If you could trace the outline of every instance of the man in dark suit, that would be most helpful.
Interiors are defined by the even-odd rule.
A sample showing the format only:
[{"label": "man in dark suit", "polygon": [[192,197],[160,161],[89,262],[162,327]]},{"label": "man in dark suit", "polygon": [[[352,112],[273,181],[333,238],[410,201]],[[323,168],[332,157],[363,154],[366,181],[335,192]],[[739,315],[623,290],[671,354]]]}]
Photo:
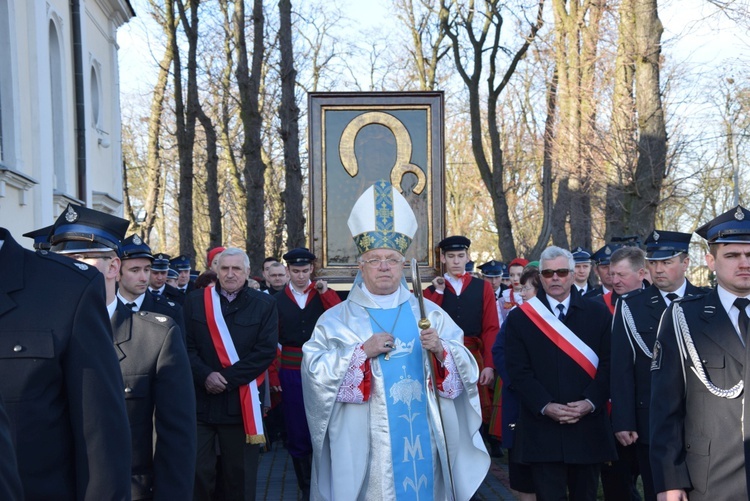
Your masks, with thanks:
[{"label": "man in dark suit", "polygon": [[170,267],[178,273],[176,288],[185,295],[193,290],[194,290],[194,284],[191,280],[191,266],[189,256],[181,255],[170,260]]},{"label": "man in dark suit", "polygon": [[537,295],[509,313],[507,320],[506,364],[512,386],[522,403],[515,438],[515,447],[519,448],[520,461],[530,463],[535,491],[540,500],[565,498],[569,494],[571,499],[596,500],[600,464],[616,457],[614,439],[606,409],[609,392],[610,332],[611,316],[604,305],[571,293],[575,263],[571,252],[557,247],[549,247],[541,254],[540,261],[542,288]]},{"label": "man in dark suit", "polygon": [[589,289],[585,294],[586,297],[594,297],[604,295],[612,291],[612,284],[610,276],[610,259],[613,252],[617,250],[620,246],[611,244],[606,244],[592,255],[592,260],[594,264],[594,270],[599,279],[600,285]]},{"label": "man in dark suit", "polygon": [[651,360],[658,327],[663,312],[672,301],[678,298],[702,293],[703,290],[689,283],[684,276],[690,263],[688,253],[691,234],[656,230],[646,239],[646,258],[654,284],[643,290],[639,279],[634,284],[635,290],[622,295],[617,305],[612,331],[612,375],[611,379],[612,421],[615,435],[621,446],[635,453],[643,484],[645,500],[656,500],[649,458],[649,407],[651,391]]},{"label": "man in dark suit", "polygon": [[52,238],[59,244],[52,249],[64,253],[74,249],[71,255],[101,272],[105,279],[107,306],[114,334],[114,342],[124,383],[123,388],[131,434],[132,454],[130,493],[133,500],[153,499],[158,500],[188,499],[193,495],[191,473],[195,467],[196,433],[194,392],[190,383],[190,366],[181,333],[176,323],[166,316],[142,311],[135,314],[117,299],[115,290],[121,264],[118,252],[79,240],[80,233],[100,227],[105,229],[113,247],[118,247],[129,224],[126,220],[86,208],[79,208],[75,231],[70,231],[58,218]]},{"label": "man in dark suit", "polygon": [[[0,229],[0,339],[4,347],[0,369],[0,394],[6,405],[25,499],[81,500],[128,499],[130,491],[130,444],[124,400],[122,396],[122,379],[112,343],[112,332],[106,313],[104,286],[101,274],[82,263],[44,251],[35,253],[23,249],[5,229]],[[70,205],[65,214],[74,226],[78,212]],[[101,235],[91,233],[92,241],[97,241]]]},{"label": "man in dark suit", "polygon": [[575,261],[575,269],[574,286],[582,296],[587,293],[592,289],[589,280],[590,280],[592,265],[592,253],[587,249],[579,246],[571,251]]},{"label": "man in dark suit", "polygon": [[120,253],[120,258],[122,263],[118,280],[119,287],[117,293],[118,299],[126,306],[134,312],[145,311],[166,315],[173,319],[178,325],[183,337],[185,336],[184,319],[181,306],[165,296],[148,293],[151,266],[154,259],[149,246],[137,235],[131,235],[122,241]]},{"label": "man in dark suit", "polygon": [[166,283],[169,266],[170,257],[168,254],[160,253],[154,256],[151,268],[149,290],[151,294],[163,296],[173,302],[182,305],[185,300],[185,294],[180,291],[176,288]]},{"label": "man in dark suit", "polygon": [[184,307],[188,352],[192,368],[197,403],[198,437],[197,467],[195,473],[194,500],[209,500],[213,494],[216,480],[216,439],[220,446],[223,492],[226,500],[254,499],[259,447],[265,441],[262,428],[261,412],[256,379],[263,374],[275,358],[278,339],[278,316],[275,298],[248,287],[249,259],[241,249],[227,248],[219,257],[218,283],[213,287],[195,291],[188,295]]},{"label": "man in dark suit", "polygon": [[696,233],[708,241],[710,253],[706,255],[707,267],[716,274],[717,288],[705,294],[688,297],[673,302],[663,315],[654,349],[651,367],[652,381],[650,427],[650,455],[655,487],[660,499],[696,501],[726,499],[748,499],[748,472],[746,459],[749,451],[750,435],[747,424],[750,418],[745,388],[750,382],[750,375],[747,355],[748,309],[750,290],[750,210],[737,206],[697,229]]}]

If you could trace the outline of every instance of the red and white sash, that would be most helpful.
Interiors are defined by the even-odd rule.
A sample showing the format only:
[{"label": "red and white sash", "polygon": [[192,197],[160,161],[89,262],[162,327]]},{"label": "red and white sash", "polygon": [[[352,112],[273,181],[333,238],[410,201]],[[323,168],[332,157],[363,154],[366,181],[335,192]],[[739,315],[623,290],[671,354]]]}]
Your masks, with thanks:
[{"label": "red and white sash", "polygon": [[599,359],[596,353],[587,345],[561,321],[536,297],[532,298],[518,306],[536,326],[559,348],[572,359],[593,379],[596,375]]},{"label": "red and white sash", "polygon": [[[207,287],[204,292],[204,302],[208,326],[212,341],[220,361],[223,367],[229,367],[238,361],[239,357],[221,311],[220,299],[215,287]],[[263,374],[248,384],[239,387],[240,399],[244,428],[246,435],[246,442],[252,444],[261,444],[265,443],[263,427],[261,406],[259,396],[258,385],[262,383],[264,376]]]}]

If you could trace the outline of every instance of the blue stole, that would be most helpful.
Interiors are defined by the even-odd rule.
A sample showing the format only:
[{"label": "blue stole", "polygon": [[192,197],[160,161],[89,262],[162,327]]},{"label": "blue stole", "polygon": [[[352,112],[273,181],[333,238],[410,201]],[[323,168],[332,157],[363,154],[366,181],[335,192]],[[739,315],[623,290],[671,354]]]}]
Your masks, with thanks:
[{"label": "blue stole", "polygon": [[427,404],[423,364],[423,356],[417,323],[408,301],[400,306],[401,312],[399,316],[399,308],[385,309],[367,309],[370,315],[373,332],[380,332],[381,328],[373,322],[372,317],[383,327],[391,327],[398,318],[393,332],[396,348],[391,351],[390,360],[385,361],[382,355],[380,359],[380,366],[383,374],[389,429],[394,481],[397,500],[432,500],[434,491],[434,479],[431,437],[427,413]]}]

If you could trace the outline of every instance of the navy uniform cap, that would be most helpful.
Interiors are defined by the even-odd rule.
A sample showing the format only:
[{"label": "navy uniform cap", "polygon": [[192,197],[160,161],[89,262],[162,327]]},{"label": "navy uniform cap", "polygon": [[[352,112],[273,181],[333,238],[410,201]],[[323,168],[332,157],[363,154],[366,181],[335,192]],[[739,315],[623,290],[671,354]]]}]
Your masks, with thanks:
[{"label": "navy uniform cap", "polygon": [[169,268],[167,271],[167,278],[170,279],[176,279],[180,276],[179,275],[178,271],[172,268]]},{"label": "navy uniform cap", "polygon": [[301,266],[313,263],[316,258],[317,257],[306,248],[296,248],[289,251],[281,257],[286,261],[287,265],[297,265]]},{"label": "navy uniform cap", "polygon": [[507,280],[505,279],[509,280],[510,278],[509,272],[509,268],[506,264],[502,263],[502,279]]},{"label": "navy uniform cap", "polygon": [[170,259],[170,255],[163,253],[158,254],[154,255],[154,259],[152,263],[152,268],[151,266],[152,271],[168,271]]},{"label": "navy uniform cap", "polygon": [[572,250],[572,253],[575,263],[584,263],[592,261],[592,252],[589,250],[579,246]]},{"label": "navy uniform cap", "polygon": [[619,245],[610,243],[604,246],[595,252],[592,256],[592,260],[598,265],[609,265],[611,256],[614,252],[623,245]]},{"label": "navy uniform cap", "polygon": [[475,268],[475,263],[472,261],[468,261],[465,266],[465,271],[468,273],[473,273]]},{"label": "navy uniform cap", "polygon": [[58,218],[54,224],[53,232],[50,238],[52,252],[67,254],[89,252],[98,252],[119,251],[119,246],[126,233],[129,224],[127,220],[109,214],[73,204],[68,204],[67,208]]},{"label": "navy uniform cap", "polygon": [[646,259],[656,261],[669,259],[682,253],[687,253],[692,235],[688,233],[686,233],[658,230],[654,230],[647,238],[645,242],[646,246]]},{"label": "navy uniform cap", "polygon": [[750,243],[750,211],[739,205],[734,208],[722,214],[695,230],[697,234],[707,240],[709,244],[728,243]]},{"label": "navy uniform cap", "polygon": [[478,267],[484,277],[492,278],[497,277],[501,277],[503,273],[503,263],[495,260],[491,260],[479,266]]},{"label": "navy uniform cap", "polygon": [[180,271],[191,270],[190,260],[187,256],[183,255],[179,256],[174,258],[170,260],[170,267],[175,270]]},{"label": "navy uniform cap", "polygon": [[150,247],[141,239],[139,235],[134,234],[122,241],[120,252],[120,258],[123,260],[139,258],[145,258],[153,261],[154,257],[151,253]]},{"label": "navy uniform cap", "polygon": [[466,237],[457,235],[448,237],[442,240],[438,245],[441,250],[445,252],[450,251],[456,251],[465,250],[469,248],[471,244],[471,240]]},{"label": "navy uniform cap", "polygon": [[49,239],[53,229],[55,225],[51,225],[42,228],[25,233],[23,236],[30,238],[34,240],[33,246],[35,250],[49,250],[51,246]]},{"label": "navy uniform cap", "polygon": [[610,242],[618,246],[618,247],[623,246],[640,247],[641,245],[640,237],[636,235],[629,236],[613,236]]}]

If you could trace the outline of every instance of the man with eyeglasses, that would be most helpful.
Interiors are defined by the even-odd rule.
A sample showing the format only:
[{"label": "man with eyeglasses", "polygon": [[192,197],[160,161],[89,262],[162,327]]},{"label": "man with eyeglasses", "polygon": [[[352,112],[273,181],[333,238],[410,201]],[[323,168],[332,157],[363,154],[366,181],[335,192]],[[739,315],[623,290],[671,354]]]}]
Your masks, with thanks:
[{"label": "man with eyeglasses", "polygon": [[[0,337],[4,347],[0,369],[0,394],[8,414],[10,435],[23,492],[4,499],[48,499],[75,500],[127,499],[130,492],[130,442],[121,375],[112,341],[112,329],[106,314],[104,283],[101,274],[86,265],[49,252],[49,243],[37,252],[26,250],[14,240],[8,230],[0,228]],[[65,211],[73,228],[77,218],[73,205]]]},{"label": "man with eyeglasses", "polygon": [[521,400],[521,407],[514,444],[518,448],[519,460],[531,465],[534,488],[540,499],[559,499],[596,500],[600,464],[616,458],[614,439],[606,409],[609,387],[610,337],[611,316],[604,305],[571,293],[574,279],[575,260],[569,251],[554,246],[545,249],[540,258],[541,289],[536,296],[512,311],[507,318],[506,363],[512,386]]},{"label": "man with eyeglasses", "polygon": [[417,221],[406,199],[388,182],[380,181],[367,189],[355,203],[348,221],[348,225],[360,254],[359,271],[347,299],[321,314],[310,340],[303,346],[302,375],[304,402],[313,445],[312,499],[399,499],[404,494],[410,499],[469,499],[481,484],[489,468],[490,460],[479,433],[481,418],[476,384],[479,372],[475,361],[463,344],[461,331],[449,316],[428,299],[423,302],[431,326],[420,330],[417,323],[421,316],[418,300],[409,292],[403,274],[405,254],[417,229]]},{"label": "man with eyeglasses", "polygon": [[[612,366],[611,389],[612,411],[611,416],[616,439],[626,452],[620,456],[631,454],[635,455],[643,483],[645,501],[656,500],[649,458],[649,404],[651,393],[651,370],[652,352],[662,314],[673,300],[702,293],[702,289],[691,284],[685,276],[689,263],[688,253],[691,234],[659,230],[654,230],[646,241],[646,258],[654,284],[642,289],[643,274],[638,271],[643,264],[634,248],[622,248],[613,254],[611,267],[616,292],[630,278],[630,291],[622,294],[616,308],[612,331]],[[636,264],[627,258],[628,254],[637,258]]]},{"label": "man with eyeglasses", "polygon": [[132,448],[130,495],[132,500],[149,499],[191,499],[194,484],[189,474],[195,467],[196,435],[195,400],[187,351],[178,325],[167,316],[141,311],[135,313],[118,300],[116,293],[116,282],[121,269],[120,245],[130,222],[121,218],[83,207],[75,207],[76,220],[72,226],[67,220],[71,213],[65,213],[56,221],[52,238],[52,251],[75,258],[79,265],[97,269],[104,276],[108,314],[112,327],[114,344],[122,376],[122,394],[126,405]]}]

